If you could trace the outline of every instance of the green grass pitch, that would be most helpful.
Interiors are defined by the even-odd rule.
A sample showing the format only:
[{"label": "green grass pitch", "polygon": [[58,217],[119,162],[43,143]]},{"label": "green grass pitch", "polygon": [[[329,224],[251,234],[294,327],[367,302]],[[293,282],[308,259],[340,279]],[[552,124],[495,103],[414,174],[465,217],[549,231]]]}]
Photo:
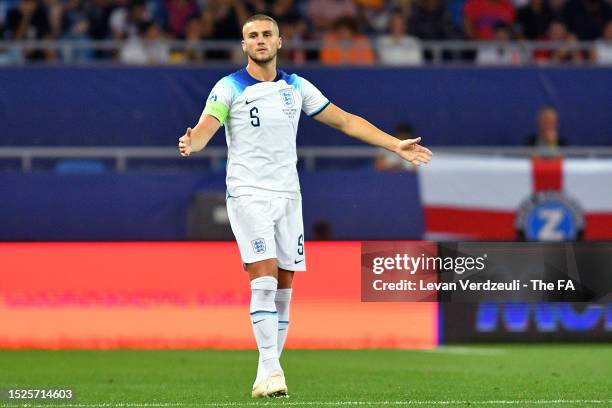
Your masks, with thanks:
[{"label": "green grass pitch", "polygon": [[[77,397],[69,403],[54,401],[51,406],[63,407],[78,406],[85,408],[98,406],[171,407],[292,406],[297,407],[374,406],[549,406],[612,406],[612,345],[497,345],[451,346],[425,351],[401,350],[337,350],[323,351],[287,350],[282,358],[291,397],[272,400],[252,400],[250,390],[255,373],[257,356],[255,351],[221,351],[205,350],[151,351],[120,350],[104,351],[0,351],[0,388],[73,388]],[[8,401],[0,401],[0,407],[23,406],[23,402]],[[50,406],[36,401],[27,401],[29,407]]]}]

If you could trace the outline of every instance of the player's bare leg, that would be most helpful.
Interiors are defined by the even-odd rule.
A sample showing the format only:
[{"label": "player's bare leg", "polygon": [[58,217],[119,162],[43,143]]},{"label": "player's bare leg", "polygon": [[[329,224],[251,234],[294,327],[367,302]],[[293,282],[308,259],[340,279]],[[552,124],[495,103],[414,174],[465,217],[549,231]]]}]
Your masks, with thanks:
[{"label": "player's bare leg", "polygon": [[289,289],[292,287],[292,283],[294,276],[294,271],[291,271],[280,268],[278,268],[278,289]]},{"label": "player's bare leg", "polygon": [[282,369],[280,365],[277,342],[278,334],[278,314],[276,308],[275,299],[278,286],[278,272],[276,259],[270,259],[247,264],[246,268],[250,275],[252,292],[250,308],[251,321],[259,352],[259,361],[258,376],[253,387],[252,397],[277,396],[287,395],[287,390]]},{"label": "player's bare leg", "polygon": [[278,275],[277,259],[267,259],[264,260],[248,264],[247,263],[245,267],[250,276],[250,280],[252,281],[257,278],[267,276],[271,276],[277,279]]}]

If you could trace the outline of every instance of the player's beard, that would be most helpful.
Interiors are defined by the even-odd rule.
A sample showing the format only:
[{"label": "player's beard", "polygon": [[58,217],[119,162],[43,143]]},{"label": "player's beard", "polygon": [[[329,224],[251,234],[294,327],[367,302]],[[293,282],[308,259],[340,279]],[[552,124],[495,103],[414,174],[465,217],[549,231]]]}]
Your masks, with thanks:
[{"label": "player's beard", "polygon": [[277,55],[278,50],[273,50],[271,54],[269,56],[263,57],[257,57],[257,52],[251,53],[248,54],[249,58],[254,62],[259,65],[265,65],[269,63],[275,59]]}]

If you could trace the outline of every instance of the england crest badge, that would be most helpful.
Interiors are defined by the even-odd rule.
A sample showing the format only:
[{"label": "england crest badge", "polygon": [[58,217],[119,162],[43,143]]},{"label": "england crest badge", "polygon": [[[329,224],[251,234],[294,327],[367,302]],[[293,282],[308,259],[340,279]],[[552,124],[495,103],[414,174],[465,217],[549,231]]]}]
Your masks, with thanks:
[{"label": "england crest badge", "polygon": [[284,107],[289,108],[293,107],[295,103],[294,95],[293,94],[293,90],[289,89],[285,90],[280,91],[280,94],[282,102],[284,106]]}]

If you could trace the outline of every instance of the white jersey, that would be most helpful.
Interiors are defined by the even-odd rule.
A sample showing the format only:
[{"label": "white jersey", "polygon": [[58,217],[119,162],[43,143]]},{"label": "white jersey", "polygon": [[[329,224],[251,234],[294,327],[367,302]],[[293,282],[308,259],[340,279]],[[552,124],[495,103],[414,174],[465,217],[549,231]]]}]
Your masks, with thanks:
[{"label": "white jersey", "polygon": [[228,196],[236,197],[247,194],[295,198],[301,198],[297,169],[296,137],[301,110],[310,116],[316,115],[328,106],[329,102],[317,88],[308,81],[295,74],[289,75],[279,70],[274,81],[265,82],[256,80],[244,68],[225,77],[218,81],[210,93],[203,114],[208,114],[218,119],[225,127],[228,152],[227,175],[226,179]]}]

